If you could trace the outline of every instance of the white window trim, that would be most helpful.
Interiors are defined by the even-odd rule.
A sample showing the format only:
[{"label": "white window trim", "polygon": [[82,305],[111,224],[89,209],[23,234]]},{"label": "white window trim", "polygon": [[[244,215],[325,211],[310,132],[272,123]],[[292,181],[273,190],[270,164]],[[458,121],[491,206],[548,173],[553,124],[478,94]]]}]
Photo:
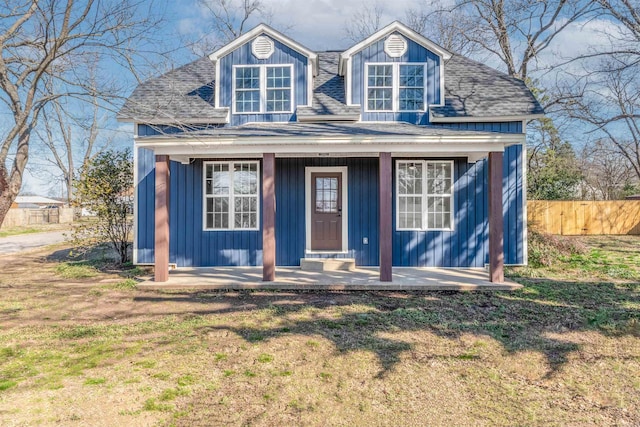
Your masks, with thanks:
[{"label": "white window trim", "polygon": [[[235,161],[207,161],[203,162],[202,180],[203,186],[202,190],[203,198],[202,209],[203,225],[203,231],[256,231],[260,230],[261,187],[260,165],[259,161],[249,160],[239,160]],[[255,164],[258,181],[258,185],[256,197],[257,198],[256,217],[256,228],[234,228],[235,220],[235,198],[233,186],[233,176],[234,174],[233,165],[237,163],[250,164]],[[230,179],[229,200],[229,228],[207,228],[206,224],[207,208],[207,198],[215,196],[206,194],[206,175],[207,165],[226,164],[229,166]]]},{"label": "white window trim", "polygon": [[[427,73],[428,75],[427,63],[419,62],[369,62],[364,64],[364,111],[369,113],[423,113],[427,111],[428,104],[427,99]],[[400,90],[399,80],[400,78],[400,65],[422,65],[423,69],[423,77],[425,85],[423,87],[423,109],[419,110],[399,110],[400,102],[399,96]],[[392,65],[392,110],[371,110],[368,106],[368,92],[369,86],[368,82],[369,72],[369,66],[379,66]]]},{"label": "white window trim", "polygon": [[[248,64],[244,65],[234,65],[232,68],[232,99],[231,104],[232,114],[242,115],[259,114],[288,114],[293,113],[294,109],[295,95],[295,80],[293,64]],[[259,86],[260,98],[260,110],[253,112],[240,112],[236,111],[236,68],[259,68],[260,88]],[[290,110],[275,111],[266,112],[267,97],[267,76],[266,69],[267,67],[281,68],[290,67],[291,85],[290,89],[291,94]]]},{"label": "white window trim", "polygon": [[[305,167],[305,225],[306,223],[305,253],[310,254],[337,253],[344,254],[348,253],[348,167]],[[311,179],[312,173],[342,173],[342,251],[311,250],[311,246],[311,192],[312,184]]]},{"label": "white window trim", "polygon": [[[395,193],[396,213],[395,217],[397,231],[455,231],[454,219],[455,205],[455,166],[453,160],[435,160],[401,159],[403,160],[396,160],[395,183]],[[427,193],[426,176],[427,178],[427,163],[449,163],[451,166],[451,173],[452,181],[450,197],[451,197],[451,204],[450,221],[451,227],[447,228],[428,228],[428,203],[426,203],[427,198],[434,195]],[[400,228],[400,205],[399,201],[400,197],[399,186],[399,165],[403,163],[421,163],[423,168],[422,185],[422,228]]]},{"label": "white window trim", "polygon": [[[139,227],[138,223],[139,219],[138,208],[138,191],[139,187],[138,176],[138,154],[139,148],[134,145],[133,152],[133,171],[134,193],[133,216],[134,219],[132,228],[133,236],[133,246],[132,261],[133,265],[138,265],[138,231]],[[135,137],[138,133],[138,124],[135,122],[134,127]]]}]

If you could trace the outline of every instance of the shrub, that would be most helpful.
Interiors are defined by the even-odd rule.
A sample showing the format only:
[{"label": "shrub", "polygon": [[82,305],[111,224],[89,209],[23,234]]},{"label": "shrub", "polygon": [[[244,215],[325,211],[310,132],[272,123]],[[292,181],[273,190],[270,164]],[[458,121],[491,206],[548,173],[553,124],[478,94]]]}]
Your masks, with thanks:
[{"label": "shrub", "polygon": [[572,255],[585,254],[587,251],[587,247],[577,237],[558,236],[532,230],[528,232],[528,262],[531,267],[550,267],[559,257],[567,257]]},{"label": "shrub", "polygon": [[99,154],[87,164],[76,181],[76,194],[75,206],[87,209],[95,215],[95,221],[77,225],[73,233],[73,239],[77,245],[89,243],[110,243],[119,255],[120,264],[124,264],[129,260],[128,251],[131,244],[129,239],[133,224],[130,214],[133,203],[133,166],[130,150],[120,151],[109,150]]}]

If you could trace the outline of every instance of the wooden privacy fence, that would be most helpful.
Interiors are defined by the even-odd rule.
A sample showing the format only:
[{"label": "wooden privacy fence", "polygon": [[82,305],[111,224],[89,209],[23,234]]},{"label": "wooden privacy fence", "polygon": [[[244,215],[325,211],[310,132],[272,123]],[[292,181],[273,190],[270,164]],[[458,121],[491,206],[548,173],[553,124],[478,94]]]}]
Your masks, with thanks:
[{"label": "wooden privacy fence", "polygon": [[568,235],[640,235],[640,200],[608,201],[543,201],[533,200],[527,202],[527,218],[529,226],[533,229],[551,234]]}]

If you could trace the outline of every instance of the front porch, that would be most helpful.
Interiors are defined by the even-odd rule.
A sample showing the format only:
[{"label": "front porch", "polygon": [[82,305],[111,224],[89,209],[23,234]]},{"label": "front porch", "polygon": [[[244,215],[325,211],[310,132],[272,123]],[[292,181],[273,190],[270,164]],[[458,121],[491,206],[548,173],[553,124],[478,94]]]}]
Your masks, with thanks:
[{"label": "front porch", "polygon": [[[276,268],[298,266],[303,258],[354,258],[357,267],[376,267],[379,283],[394,281],[393,266],[406,267],[478,268],[488,263],[490,282],[501,283],[503,278],[503,153],[498,151],[488,153],[488,173],[483,172],[480,165],[468,162],[466,158],[431,162],[449,165],[449,206],[443,209],[450,220],[447,224],[435,225],[432,230],[409,225],[399,226],[397,219],[397,169],[391,152],[381,152],[375,157],[315,158],[276,158],[275,153],[261,153],[261,162],[253,161],[260,175],[261,194],[255,196],[261,207],[254,228],[239,231],[206,229],[200,234],[206,241],[191,243],[196,249],[192,255],[187,254],[187,235],[194,240],[199,236],[192,226],[202,220],[197,215],[203,212],[203,205],[189,197],[188,179],[171,179],[169,156],[155,154],[155,281],[166,282],[170,263],[185,267],[263,265],[262,281],[285,284],[277,279]],[[319,224],[318,217],[311,217],[311,211],[326,210],[328,206],[334,210],[328,214],[341,226],[332,240],[338,245],[330,248],[312,246],[312,224]],[[172,166],[177,176],[192,174],[194,184],[211,161],[195,161],[193,166]],[[336,189],[328,186],[321,191],[334,194],[332,200],[315,201],[319,191],[310,185],[313,180],[337,181]],[[177,185],[178,205],[169,210],[169,188]],[[178,219],[171,233],[169,216],[178,217],[184,206],[190,222]],[[170,235],[183,238],[169,247]],[[195,195],[203,191],[196,187]],[[421,209],[420,217],[427,217]],[[326,230],[325,235],[334,235]]]},{"label": "front porch", "polygon": [[134,263],[154,264],[157,283],[169,279],[169,266],[188,267],[230,266],[262,266],[262,281],[278,283],[276,272],[299,265],[306,258],[352,258],[359,267],[376,267],[379,282],[395,281],[394,268],[480,268],[489,264],[489,280],[499,284],[503,279],[503,264],[524,264],[526,248],[523,200],[521,134],[449,130],[426,126],[354,124],[349,125],[287,124],[245,126],[173,135],[146,136],[137,143],[139,160],[137,195],[142,201],[138,207]]},{"label": "front porch", "polygon": [[507,280],[501,283],[491,282],[485,269],[451,269],[400,267],[394,268],[393,282],[380,281],[379,267],[366,268],[360,267],[352,271],[304,271],[299,268],[287,267],[277,267],[274,280],[269,282],[263,281],[263,269],[259,267],[203,267],[201,268],[179,268],[171,271],[166,282],[158,283],[151,277],[137,285],[139,289],[165,290],[170,289],[225,290],[257,289],[270,290],[318,290],[341,291],[470,291],[474,290],[489,291],[509,291],[523,288],[520,284]]}]

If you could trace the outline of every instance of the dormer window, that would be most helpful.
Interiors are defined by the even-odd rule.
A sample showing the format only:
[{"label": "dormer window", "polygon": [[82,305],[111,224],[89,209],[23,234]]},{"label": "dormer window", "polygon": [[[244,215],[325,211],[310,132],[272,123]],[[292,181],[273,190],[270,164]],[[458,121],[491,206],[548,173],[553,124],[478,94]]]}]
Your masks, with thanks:
[{"label": "dormer window", "polygon": [[425,63],[391,63],[389,64],[368,64],[366,68],[366,111],[390,112],[405,111],[425,111]]},{"label": "dormer window", "polygon": [[292,113],[292,65],[257,65],[255,66],[234,66],[234,113],[242,114],[261,113]]}]

